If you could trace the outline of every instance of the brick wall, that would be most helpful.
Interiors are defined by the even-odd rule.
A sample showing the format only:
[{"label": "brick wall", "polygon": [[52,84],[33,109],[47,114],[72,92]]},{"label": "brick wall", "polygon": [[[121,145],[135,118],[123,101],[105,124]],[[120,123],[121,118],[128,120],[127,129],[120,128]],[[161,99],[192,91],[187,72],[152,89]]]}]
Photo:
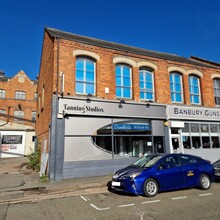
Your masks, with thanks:
[{"label": "brick wall", "polygon": [[56,45],[54,44],[54,40],[45,32],[42,52],[41,59],[40,72],[38,80],[37,94],[38,94],[37,100],[36,115],[36,134],[38,138],[43,142],[46,139],[48,144],[49,140],[49,126],[51,118],[51,113],[52,97],[53,93],[56,93],[56,72],[57,67],[56,62],[56,58],[55,54],[57,53]]},{"label": "brick wall", "polygon": [[[171,102],[170,93],[169,77],[168,66],[177,66],[185,69],[188,74],[183,74],[184,98],[185,102],[184,104],[190,105],[190,101],[188,79],[189,72],[193,73],[193,70],[198,70],[204,74],[201,80],[202,104],[208,107],[215,107],[214,99],[214,95],[213,82],[211,78],[211,75],[216,73],[220,74],[220,70],[209,68],[201,68],[201,67],[172,61],[157,59],[150,57],[145,57],[140,55],[127,53],[128,52],[117,51],[100,47],[60,39],[59,68],[59,72],[65,72],[65,91],[64,95],[70,94],[70,96],[75,95],[74,87],[75,75],[75,56],[73,56],[73,50],[83,50],[93,52],[100,56],[100,60],[97,61],[96,80],[97,80],[96,93],[96,97],[111,99],[115,99],[115,64],[111,61],[113,61],[113,57],[119,56],[128,58],[133,60],[137,62],[145,60],[153,62],[158,66],[158,69],[154,71],[155,97],[155,101],[159,103],[168,104]],[[133,96],[133,100],[138,101],[140,100],[139,93],[139,74],[138,67],[133,67],[132,70]],[[105,87],[109,87],[109,95],[105,94]]]},{"label": "brick wall", "polygon": [[[100,58],[96,63],[96,96],[99,98],[112,100],[116,98],[115,91],[116,86],[115,79],[115,63],[112,62],[115,57],[122,57],[130,59],[137,63],[141,61],[147,61],[153,63],[157,67],[154,71],[155,103],[171,104],[169,74],[168,68],[173,67],[177,67],[183,69],[182,76],[183,83],[184,105],[190,105],[190,100],[188,76],[196,71],[198,71],[202,73],[201,81],[202,105],[208,107],[215,107],[213,82],[212,75],[216,74],[220,76],[220,70],[216,68],[201,67],[201,65],[195,65],[151,57],[138,54],[133,54],[126,51],[116,50],[99,46],[63,39],[57,40],[52,37],[45,31],[41,61],[41,65],[38,88],[38,95],[41,99],[43,85],[45,85],[44,105],[43,109],[41,101],[38,104],[38,108],[36,130],[39,137],[47,136],[51,118],[51,107],[52,95],[60,91],[60,80],[57,88],[57,74],[64,73],[65,75],[65,87],[64,96],[75,96],[75,66],[76,56],[72,54],[77,50],[88,51],[97,54]],[[133,94],[132,101],[140,102],[139,89],[139,67],[134,65],[132,68],[132,90]],[[109,87],[109,94],[105,94],[105,87]],[[57,64],[57,59],[59,60],[58,65]]]},{"label": "brick wall", "polygon": [[[37,86],[35,82],[30,80],[27,76],[23,71],[19,71],[13,78],[5,80],[0,80],[0,89],[1,89],[5,90],[6,94],[4,99],[0,99],[0,109],[6,111],[6,115],[1,117],[2,120],[6,121],[8,113],[9,113],[9,121],[12,122],[14,121],[14,111],[20,111],[18,110],[24,111],[24,120],[19,120],[16,122],[26,125],[32,126],[34,130],[35,124],[35,123],[32,119],[32,112],[36,111],[36,100],[34,100],[34,95],[36,92]],[[19,99],[15,99],[15,92],[17,91],[21,91],[25,92],[26,96],[25,100]]]}]

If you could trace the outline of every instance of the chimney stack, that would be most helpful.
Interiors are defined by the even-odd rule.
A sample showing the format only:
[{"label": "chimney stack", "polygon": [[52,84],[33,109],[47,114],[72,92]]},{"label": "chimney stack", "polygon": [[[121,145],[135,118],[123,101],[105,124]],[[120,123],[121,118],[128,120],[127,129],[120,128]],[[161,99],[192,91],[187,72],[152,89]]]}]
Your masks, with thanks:
[{"label": "chimney stack", "polygon": [[0,78],[3,78],[4,76],[4,71],[2,70],[0,70]]}]

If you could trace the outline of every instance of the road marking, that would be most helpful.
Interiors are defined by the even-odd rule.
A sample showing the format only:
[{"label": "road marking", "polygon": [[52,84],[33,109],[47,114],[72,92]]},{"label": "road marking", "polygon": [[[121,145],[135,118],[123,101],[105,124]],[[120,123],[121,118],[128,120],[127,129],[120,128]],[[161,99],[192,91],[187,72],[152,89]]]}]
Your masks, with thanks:
[{"label": "road marking", "polygon": [[88,197],[84,196],[80,196],[80,198],[81,198],[85,201],[89,201],[90,199]]},{"label": "road marking", "polygon": [[111,207],[99,208],[93,204],[90,204],[92,207],[99,211],[107,210],[111,209],[109,208]]},{"label": "road marking", "polygon": [[205,196],[209,196],[214,194],[212,193],[205,193],[203,194],[199,194],[200,197]]},{"label": "road marking", "polygon": [[186,199],[187,197],[187,196],[184,196],[180,197],[174,197],[170,199],[175,200]]},{"label": "road marking", "polygon": [[103,194],[99,194],[99,198],[100,197],[104,199],[108,197],[107,196]]},{"label": "road marking", "polygon": [[132,206],[136,205],[134,204],[127,204],[118,206],[120,208]]},{"label": "road marking", "polygon": [[142,204],[143,204],[156,203],[161,201],[159,200],[154,200],[150,201],[142,202]]}]

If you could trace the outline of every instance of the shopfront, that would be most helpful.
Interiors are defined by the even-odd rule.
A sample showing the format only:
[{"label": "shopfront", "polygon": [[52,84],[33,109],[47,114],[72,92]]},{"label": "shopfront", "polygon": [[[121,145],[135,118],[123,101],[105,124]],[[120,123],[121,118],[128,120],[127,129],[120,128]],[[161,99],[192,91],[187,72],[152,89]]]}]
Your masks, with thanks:
[{"label": "shopfront", "polygon": [[167,109],[168,122],[167,123],[169,128],[171,152],[177,151],[196,155],[201,156],[210,160],[214,161],[220,158],[220,109],[194,107],[168,106]]},{"label": "shopfront", "polygon": [[[63,163],[63,171],[62,178],[65,179],[86,176],[103,175],[111,173],[117,169],[134,161],[140,156],[157,152],[162,153],[167,151],[165,143],[165,129],[164,122],[166,117],[165,112],[165,107],[160,105],[144,103],[140,104],[126,102],[118,100],[111,102],[87,99],[74,99],[68,98],[59,98],[59,109],[57,122],[63,129],[58,128],[63,132],[63,153],[60,149],[59,152],[63,154],[63,161],[59,160],[59,163]],[[57,148],[60,148],[61,146],[57,144]]]}]

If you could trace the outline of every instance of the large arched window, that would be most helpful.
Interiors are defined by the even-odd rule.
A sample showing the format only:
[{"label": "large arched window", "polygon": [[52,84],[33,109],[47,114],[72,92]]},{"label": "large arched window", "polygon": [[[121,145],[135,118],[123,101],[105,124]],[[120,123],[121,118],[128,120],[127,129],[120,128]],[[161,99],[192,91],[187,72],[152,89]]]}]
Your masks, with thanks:
[{"label": "large arched window", "polygon": [[140,92],[140,99],[145,100],[154,100],[154,84],[153,75],[153,71],[148,68],[144,67],[141,67],[139,70],[139,74]]},{"label": "large arched window", "polygon": [[190,96],[190,100],[191,104],[201,104],[200,86],[200,80],[198,76],[194,75],[189,75],[189,80]]},{"label": "large arched window", "polygon": [[214,90],[215,104],[218,105],[220,105],[220,79],[219,78],[215,78],[214,80],[213,78]]},{"label": "large arched window", "polygon": [[131,71],[131,67],[125,64],[117,64],[116,67],[116,97],[121,98],[125,98],[130,99],[132,96],[132,92]]},{"label": "large arched window", "polygon": [[96,64],[94,60],[87,57],[77,57],[76,60],[76,83],[75,87],[76,91],[76,94],[86,94],[84,95],[90,94],[95,95],[95,81],[96,77],[95,64]]},{"label": "large arched window", "polygon": [[183,97],[182,90],[183,92],[182,85],[182,75],[180,73],[176,72],[171,72],[170,75],[170,87],[171,97],[171,101],[177,103],[182,103],[183,101]]}]

